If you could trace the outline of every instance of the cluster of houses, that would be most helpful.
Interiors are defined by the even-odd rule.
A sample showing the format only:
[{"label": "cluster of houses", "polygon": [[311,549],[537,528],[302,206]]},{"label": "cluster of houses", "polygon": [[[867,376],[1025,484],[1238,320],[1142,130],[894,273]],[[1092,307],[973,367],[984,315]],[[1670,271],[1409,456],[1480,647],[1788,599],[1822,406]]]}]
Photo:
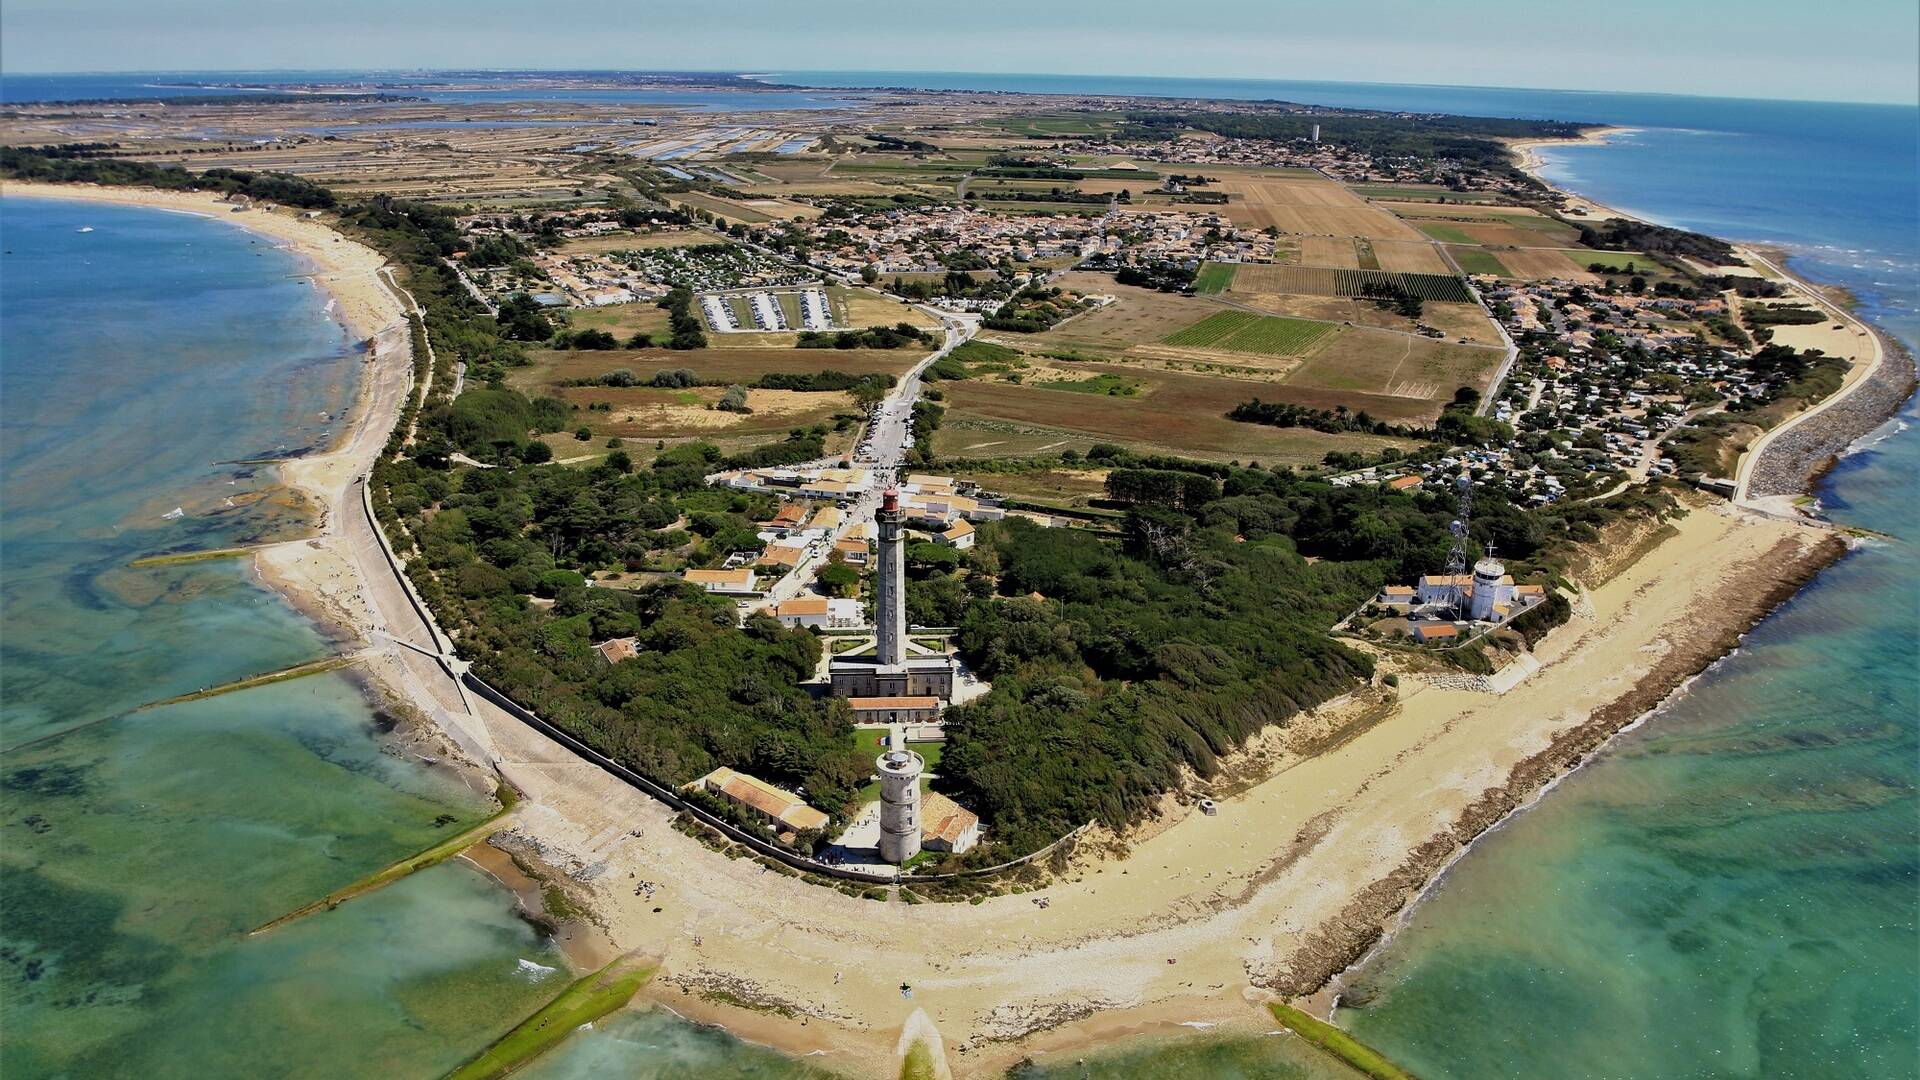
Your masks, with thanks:
[{"label": "cluster of houses", "polygon": [[[1217,214],[1141,206],[1121,206],[1102,218],[1068,216],[1046,217],[953,205],[883,210],[857,217],[769,223],[756,228],[804,236],[811,264],[848,276],[869,269],[881,275],[945,273],[950,255],[960,249],[994,264],[1024,264],[1047,260],[1094,260],[1114,265],[1166,262],[1194,266],[1207,259],[1254,262],[1272,260],[1275,240],[1257,232],[1239,229]],[[999,305],[994,299],[953,297],[934,300],[948,307],[990,309]]]},{"label": "cluster of houses", "polygon": [[1005,258],[1019,264],[1043,259],[1080,258],[1085,242],[1098,234],[1098,226],[1088,219],[1076,217],[1041,217],[994,212],[956,205],[877,210],[857,217],[769,223],[754,227],[760,231],[801,232],[805,237],[809,260],[815,265],[847,276],[870,267],[881,274],[944,273],[948,266],[942,258],[962,250],[996,264]]},{"label": "cluster of houses", "polygon": [[[698,291],[744,287],[767,288],[808,284],[814,276],[770,256],[728,244],[724,250],[710,250],[718,241],[709,235],[684,228],[685,246],[661,246],[600,252],[533,251],[522,264],[513,268],[483,268],[454,263],[482,301],[496,306],[512,293],[525,291],[547,306],[598,307],[663,297],[674,285],[685,284]],[[561,230],[561,235],[609,235],[624,231],[618,224],[601,221]],[[476,224],[469,235],[512,234],[510,229]],[[529,264],[538,280],[530,283],[526,271]]]},{"label": "cluster of houses", "polygon": [[1491,414],[1514,424],[1519,433],[1540,430],[1571,431],[1597,468],[1616,470],[1637,478],[1674,473],[1674,463],[1659,456],[1660,442],[1695,410],[1724,403],[1763,400],[1775,389],[1751,371],[1741,350],[1710,340],[1704,324],[1731,316],[1727,303],[1719,297],[1700,299],[1606,291],[1570,281],[1481,283],[1490,304],[1510,313],[1504,321],[1522,345],[1522,353]]}]

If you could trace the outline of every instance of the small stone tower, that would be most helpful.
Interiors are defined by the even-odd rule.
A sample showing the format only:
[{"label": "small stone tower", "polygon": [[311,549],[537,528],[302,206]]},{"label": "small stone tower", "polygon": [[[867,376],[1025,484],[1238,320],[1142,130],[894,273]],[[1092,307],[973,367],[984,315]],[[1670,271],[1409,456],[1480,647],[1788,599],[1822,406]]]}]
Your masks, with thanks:
[{"label": "small stone tower", "polygon": [[905,577],[902,515],[897,489],[887,488],[875,519],[878,533],[878,558],[875,621],[877,660],[881,666],[897,666],[904,662],[906,647]]},{"label": "small stone tower", "polygon": [[896,728],[891,738],[889,749],[877,759],[876,766],[880,779],[881,806],[879,852],[884,861],[898,865],[914,857],[921,849],[920,779],[924,766],[922,756],[905,748],[904,738]]},{"label": "small stone tower", "polygon": [[1506,574],[1504,564],[1489,555],[1475,562],[1473,573],[1473,589],[1470,606],[1470,619],[1477,621],[1490,621],[1493,617],[1495,604],[1501,600],[1501,583]]}]

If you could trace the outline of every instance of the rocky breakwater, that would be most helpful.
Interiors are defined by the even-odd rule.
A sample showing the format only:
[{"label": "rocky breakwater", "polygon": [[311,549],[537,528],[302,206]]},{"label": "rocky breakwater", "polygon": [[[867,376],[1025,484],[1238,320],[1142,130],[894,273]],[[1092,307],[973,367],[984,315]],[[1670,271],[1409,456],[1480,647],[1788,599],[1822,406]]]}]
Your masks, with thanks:
[{"label": "rocky breakwater", "polygon": [[1895,415],[1916,387],[1914,358],[1903,348],[1883,336],[1884,359],[1875,370],[1841,401],[1801,422],[1766,444],[1754,466],[1749,486],[1749,497],[1794,496],[1808,491],[1849,445]]}]

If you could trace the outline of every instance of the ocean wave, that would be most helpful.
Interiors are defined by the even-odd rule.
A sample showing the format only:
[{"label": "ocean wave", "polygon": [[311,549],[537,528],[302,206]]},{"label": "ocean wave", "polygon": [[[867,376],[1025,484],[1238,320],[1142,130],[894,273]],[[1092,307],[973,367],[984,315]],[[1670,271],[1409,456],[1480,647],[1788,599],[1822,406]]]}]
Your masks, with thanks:
[{"label": "ocean wave", "polygon": [[1838,456],[1843,458],[1870,451],[1893,436],[1906,432],[1911,427],[1907,420],[1895,417],[1850,443]]},{"label": "ocean wave", "polygon": [[517,961],[515,974],[531,982],[538,982],[543,981],[557,971],[556,967],[542,965],[527,959],[522,958]]}]

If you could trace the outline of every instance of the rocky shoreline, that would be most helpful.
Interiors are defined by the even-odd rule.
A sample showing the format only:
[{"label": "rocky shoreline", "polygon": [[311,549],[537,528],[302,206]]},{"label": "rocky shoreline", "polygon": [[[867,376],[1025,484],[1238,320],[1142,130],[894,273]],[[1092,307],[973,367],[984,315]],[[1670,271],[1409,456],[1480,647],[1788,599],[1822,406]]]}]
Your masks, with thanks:
[{"label": "rocky shoreline", "polygon": [[1753,466],[1749,491],[1752,497],[1798,496],[1808,492],[1848,446],[1898,413],[1917,386],[1914,357],[1884,334],[1880,334],[1885,354],[1880,366],[1839,402],[1793,426],[1763,447]]}]

